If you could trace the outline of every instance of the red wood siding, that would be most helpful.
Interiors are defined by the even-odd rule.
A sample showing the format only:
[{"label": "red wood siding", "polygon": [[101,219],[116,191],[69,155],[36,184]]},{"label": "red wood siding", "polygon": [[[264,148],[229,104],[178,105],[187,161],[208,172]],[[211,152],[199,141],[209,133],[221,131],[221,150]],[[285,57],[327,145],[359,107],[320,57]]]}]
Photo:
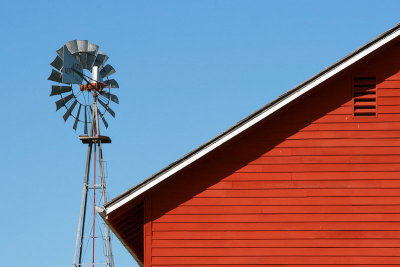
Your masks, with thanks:
[{"label": "red wood siding", "polygon": [[[147,193],[146,197],[151,196],[151,224],[146,224],[146,237],[145,259],[151,262],[151,266],[292,266],[340,266],[344,267],[389,266],[400,266],[400,97],[399,46],[391,46],[367,58],[286,107],[274,116],[258,124],[176,174]],[[377,117],[353,117],[353,77],[358,75],[376,77],[377,97]]]}]

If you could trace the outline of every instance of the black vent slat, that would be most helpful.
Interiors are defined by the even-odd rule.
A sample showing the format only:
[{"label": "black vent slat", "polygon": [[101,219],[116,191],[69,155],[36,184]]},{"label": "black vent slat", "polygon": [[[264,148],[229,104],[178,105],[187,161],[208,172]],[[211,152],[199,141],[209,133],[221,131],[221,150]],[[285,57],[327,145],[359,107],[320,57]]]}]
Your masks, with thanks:
[{"label": "black vent slat", "polygon": [[372,84],[368,83],[370,84],[356,84],[355,83],[354,88],[375,88],[375,86],[376,85]]},{"label": "black vent slat", "polygon": [[359,113],[356,115],[361,117],[362,116],[367,116],[365,117],[370,116],[368,117],[372,116],[376,116],[376,113],[374,112],[370,112],[372,113]]},{"label": "black vent slat", "polygon": [[[365,97],[363,98],[357,99],[354,101],[355,103],[360,102],[376,102],[376,98],[369,98]],[[360,96],[356,96],[354,97],[358,97]]]},{"label": "black vent slat", "polygon": [[359,107],[355,107],[358,109],[375,109],[375,106],[357,106]]},{"label": "black vent slat", "polygon": [[367,76],[363,77],[361,76],[359,77],[354,77],[354,81],[356,82],[369,80],[370,81],[374,81],[374,82],[376,81],[376,77],[371,77],[373,76],[369,77]]}]

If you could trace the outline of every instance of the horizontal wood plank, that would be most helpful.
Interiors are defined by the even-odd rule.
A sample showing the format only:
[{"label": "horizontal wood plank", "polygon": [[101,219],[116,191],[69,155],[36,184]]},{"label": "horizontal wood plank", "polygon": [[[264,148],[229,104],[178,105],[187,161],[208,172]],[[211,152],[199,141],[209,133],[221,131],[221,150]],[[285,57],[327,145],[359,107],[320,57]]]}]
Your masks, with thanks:
[{"label": "horizontal wood plank", "polygon": [[223,181],[214,185],[209,187],[208,190],[219,189],[232,189],[236,190],[243,189],[266,189],[305,188],[310,188],[308,189],[317,188],[333,189],[346,188],[400,188],[400,180],[388,179],[390,180],[380,179],[371,179],[349,180],[351,179],[337,181],[333,180],[324,180],[320,180],[302,181],[303,180],[281,181]]},{"label": "horizontal wood plank", "polygon": [[277,248],[314,248],[318,247],[331,248],[359,248],[363,247],[368,248],[400,248],[400,239],[362,239],[358,238],[336,239],[291,239],[290,241],[279,239],[217,239],[212,239],[154,239],[152,244],[154,248],[262,248],[266,247]]},{"label": "horizontal wood plank", "polygon": [[321,139],[318,138],[314,139],[289,140],[276,145],[277,148],[286,147],[301,147],[305,148],[314,147],[350,147],[352,150],[355,147],[391,147],[396,146],[396,147],[400,146],[400,138],[369,138],[363,139],[359,138],[353,139],[355,138],[341,139]]},{"label": "horizontal wood plank", "polygon": [[398,229],[400,229],[400,213],[394,213],[395,210],[399,211],[400,210],[397,206],[391,213],[376,213],[364,214],[354,213],[350,214],[346,213],[337,213],[333,214],[327,213],[322,214],[314,213],[310,214],[306,213],[294,213],[290,214],[286,213],[268,214],[183,214],[185,215],[177,214],[167,214],[156,220],[153,222],[160,223],[239,223],[251,223],[253,222],[259,224],[280,222],[284,223],[297,222],[303,222],[312,224],[314,222],[372,222],[398,222]]},{"label": "horizontal wood plank", "polygon": [[358,120],[348,119],[347,121],[343,121],[334,123],[323,123],[311,122],[305,126],[302,124],[295,122],[291,124],[280,127],[275,130],[284,131],[293,130],[293,128],[297,126],[302,128],[297,128],[297,131],[316,131],[331,130],[335,131],[342,130],[342,131],[349,130],[389,130],[387,131],[396,130],[400,129],[400,121],[385,121],[380,119],[368,120],[356,119]]},{"label": "horizontal wood plank", "polygon": [[197,214],[198,215],[202,214],[206,215],[217,214],[342,214],[346,213],[367,214],[375,214],[379,213],[392,214],[400,214],[400,204],[397,205],[377,205],[363,206],[345,205],[340,206],[330,205],[332,206],[322,205],[310,206],[298,205],[264,206],[245,206],[207,205],[203,206],[195,205],[191,206],[187,205],[180,206],[168,212],[168,214],[183,215]]},{"label": "horizontal wood plank", "polygon": [[[260,265],[260,264],[227,264],[229,265],[223,264],[200,264],[202,265],[194,264],[172,264],[174,265],[166,264],[152,264],[152,266],[174,267],[178,266],[181,267],[216,267],[214,266],[221,267],[233,267],[231,266],[238,267],[259,267]],[[298,266],[303,267],[307,266],[308,267],[311,265],[307,264],[278,264],[280,265],[272,264],[273,265],[267,264],[261,264],[261,267],[262,266],[269,266],[290,267],[294,267]],[[312,267],[356,267],[354,266],[356,265],[342,264],[340,265],[334,264],[335,265],[327,264],[322,265],[318,264],[313,264]],[[385,265],[379,264],[380,265],[372,264],[361,264],[363,265],[357,264],[356,266],[359,267],[392,267],[395,265],[391,264],[389,265],[383,264]]]},{"label": "horizontal wood plank", "polygon": [[284,172],[280,172],[242,173],[234,173],[226,177],[224,181],[268,181],[294,181],[298,180],[302,181],[323,180],[390,180],[398,180],[400,175],[397,171],[381,171],[377,172],[369,171],[361,171],[357,172],[347,171],[335,171],[327,172],[322,171],[320,172],[308,172],[304,173],[302,172],[296,173]]},{"label": "horizontal wood plank", "polygon": [[301,230],[306,231],[315,230],[333,230],[338,231],[342,230],[351,231],[358,231],[363,230],[378,231],[383,229],[387,230],[396,231],[400,231],[400,221],[373,221],[367,222],[359,220],[353,221],[336,221],[332,222],[326,221],[320,221],[308,222],[304,218],[302,222],[291,221],[267,222],[239,222],[209,223],[193,222],[167,223],[153,222],[153,231],[212,231],[210,230],[219,231],[288,231]]},{"label": "horizontal wood plank", "polygon": [[357,205],[400,205],[400,196],[395,196],[391,197],[387,196],[376,197],[348,196],[305,196],[301,197],[290,195],[286,197],[240,197],[242,198],[234,197],[195,197],[181,204],[184,205],[206,205],[241,206],[256,205],[267,206],[265,205],[274,206],[289,205],[293,206],[302,205],[300,206],[315,205]]},{"label": "horizontal wood plank", "polygon": [[[381,138],[399,138],[400,134],[400,130],[383,131],[385,130],[349,130],[345,131],[341,130],[337,131],[330,130],[332,131],[300,131],[291,135],[287,137],[287,140],[291,140],[314,139],[349,139],[362,138],[366,139]],[[281,133],[272,133],[268,135],[268,138],[279,138],[281,135]]]},{"label": "horizontal wood plank", "polygon": [[327,241],[340,239],[341,240],[347,240],[351,239],[364,240],[364,239],[371,240],[383,239],[387,240],[396,239],[400,239],[400,230],[395,231],[391,230],[385,230],[384,228],[377,230],[358,230],[354,231],[340,230],[292,230],[286,231],[282,230],[268,231],[263,230],[239,231],[215,230],[207,229],[203,231],[192,230],[180,231],[175,231],[171,230],[167,231],[153,231],[153,240],[216,240],[283,240],[286,242],[289,240],[305,239],[310,240],[327,240]]},{"label": "horizontal wood plank", "polygon": [[389,147],[353,147],[351,150],[347,147],[310,147],[304,148],[300,147],[292,148],[274,148],[267,151],[265,153],[263,156],[269,157],[280,156],[310,156],[314,157],[323,156],[353,156],[351,155],[360,156],[387,155],[391,155],[400,156],[400,147],[391,146]]},{"label": "horizontal wood plank", "polygon": [[355,247],[351,248],[315,248],[317,247],[309,248],[300,247],[292,248],[287,248],[283,247],[275,248],[249,248],[245,247],[237,248],[225,248],[221,247],[217,248],[209,248],[205,247],[201,248],[178,248],[153,248],[152,253],[153,256],[167,256],[171,257],[178,256],[188,257],[186,256],[205,257],[222,257],[239,256],[250,257],[263,256],[267,255],[271,257],[276,256],[344,256],[342,257],[351,256],[365,256],[372,257],[376,256],[387,257],[400,257],[400,250],[397,248],[359,248]]},{"label": "horizontal wood plank", "polygon": [[387,171],[392,172],[396,171],[400,171],[400,164],[396,163],[367,163],[361,164],[362,163],[332,164],[325,163],[325,164],[314,163],[308,164],[304,163],[302,164],[291,164],[289,169],[287,165],[281,164],[250,164],[243,167],[237,170],[237,172],[277,172],[324,172],[351,171],[355,172],[368,170],[369,171],[377,172],[379,171],[383,172]]},{"label": "horizontal wood plank", "polygon": [[309,189],[297,188],[295,189],[277,189],[269,190],[265,189],[247,190],[207,190],[202,192],[197,195],[197,197],[212,197],[227,198],[236,197],[240,198],[243,197],[247,198],[252,197],[256,198],[259,197],[330,197],[334,196],[341,197],[369,197],[367,196],[376,197],[395,197],[399,196],[400,189],[384,189],[380,188],[364,189],[350,189],[346,188],[334,189],[326,189],[322,188],[314,189]]},{"label": "horizontal wood plank", "polygon": [[296,264],[300,262],[303,264],[365,264],[400,264],[400,257],[396,256],[392,257],[360,256],[356,255],[350,256],[315,256],[306,255],[302,256],[291,256],[293,257],[283,256],[272,257],[266,256],[234,257],[152,257],[152,264],[193,264],[193,263],[200,264],[257,264],[271,265],[272,264]]}]

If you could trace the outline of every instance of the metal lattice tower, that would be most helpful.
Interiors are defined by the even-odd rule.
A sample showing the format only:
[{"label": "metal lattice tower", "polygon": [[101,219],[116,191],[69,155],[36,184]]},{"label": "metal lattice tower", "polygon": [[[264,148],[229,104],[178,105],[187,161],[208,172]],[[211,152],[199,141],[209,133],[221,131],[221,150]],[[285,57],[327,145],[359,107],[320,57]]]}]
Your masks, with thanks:
[{"label": "metal lattice tower", "polygon": [[[112,143],[109,137],[100,135],[99,116],[107,129],[108,124],[105,118],[106,112],[115,117],[115,113],[109,106],[110,102],[119,103],[118,97],[111,93],[111,88],[119,88],[118,83],[113,79],[109,80],[108,76],[116,72],[110,64],[103,66],[109,57],[98,50],[98,46],[85,40],[74,40],[67,43],[57,51],[58,57],[50,64],[57,70],[53,70],[48,79],[65,85],[52,85],[51,96],[59,95],[60,99],[56,101],[57,110],[65,106],[66,111],[63,117],[66,122],[70,116],[75,119],[72,129],[76,130],[79,123],[83,124],[84,134],[79,137],[83,144],[88,144],[80,212],[73,262],[73,267],[86,266],[101,266],[114,267],[110,230],[97,213],[96,208],[103,206],[107,202],[106,189],[106,180],[102,149],[102,143]],[[77,105],[78,107],[76,115],[71,115]],[[103,111],[99,110],[98,103],[102,105]],[[81,110],[83,110],[84,117],[80,119]],[[90,76],[84,73],[91,72]],[[82,84],[83,80],[87,83]]]},{"label": "metal lattice tower", "polygon": [[[80,136],[81,141],[88,144],[88,148],[85,171],[80,213],[77,233],[74,257],[73,266],[80,266],[85,265],[84,258],[84,250],[85,239],[93,241],[92,246],[93,250],[92,261],[92,265],[103,265],[109,267],[114,267],[110,236],[110,231],[107,225],[103,223],[104,225],[104,234],[96,236],[96,217],[98,217],[96,210],[96,191],[101,190],[101,204],[103,205],[107,202],[106,195],[106,188],[104,166],[102,151],[102,143],[108,143],[111,141],[108,137],[100,135],[100,131],[97,104],[96,99],[93,103],[93,113],[89,136]],[[88,200],[89,190],[93,190],[93,225],[91,233],[93,235],[85,236],[85,227],[88,208],[87,204]],[[95,261],[95,252],[96,250],[95,241],[98,237],[102,238],[105,255],[105,262],[99,262]],[[98,156],[98,168],[100,172],[100,183],[97,183],[96,178],[96,172],[97,154]],[[93,157],[93,176],[92,185],[90,182],[90,170],[92,155]],[[103,220],[97,220],[99,223]]]}]

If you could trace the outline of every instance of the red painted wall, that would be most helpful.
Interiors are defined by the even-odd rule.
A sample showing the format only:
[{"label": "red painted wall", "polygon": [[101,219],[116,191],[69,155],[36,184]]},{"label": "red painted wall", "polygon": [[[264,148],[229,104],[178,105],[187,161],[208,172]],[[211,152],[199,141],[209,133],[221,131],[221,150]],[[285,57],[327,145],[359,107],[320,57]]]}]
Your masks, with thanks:
[{"label": "red painted wall", "polygon": [[[390,45],[325,83],[270,118],[258,124],[162,183],[147,193],[145,197],[145,266],[313,266],[387,266],[400,265],[400,72],[400,46]],[[377,76],[378,117],[353,118],[353,102],[352,80],[355,75]]]}]

